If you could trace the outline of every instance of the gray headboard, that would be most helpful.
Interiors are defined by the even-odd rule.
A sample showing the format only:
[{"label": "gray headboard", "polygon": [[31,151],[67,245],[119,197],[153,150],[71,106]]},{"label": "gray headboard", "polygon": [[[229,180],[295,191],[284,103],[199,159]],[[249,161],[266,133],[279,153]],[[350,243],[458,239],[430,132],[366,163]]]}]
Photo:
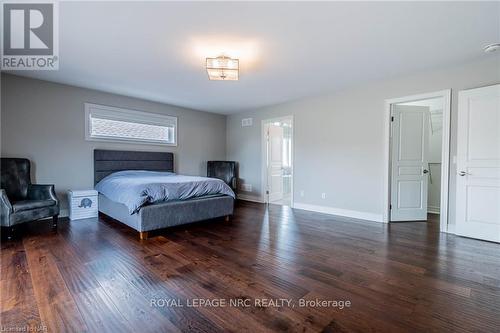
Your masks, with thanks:
[{"label": "gray headboard", "polygon": [[94,185],[105,177],[114,172],[125,170],[139,170],[162,171],[174,172],[174,166],[173,153],[165,152],[124,151],[110,150],[96,150],[94,152]]}]

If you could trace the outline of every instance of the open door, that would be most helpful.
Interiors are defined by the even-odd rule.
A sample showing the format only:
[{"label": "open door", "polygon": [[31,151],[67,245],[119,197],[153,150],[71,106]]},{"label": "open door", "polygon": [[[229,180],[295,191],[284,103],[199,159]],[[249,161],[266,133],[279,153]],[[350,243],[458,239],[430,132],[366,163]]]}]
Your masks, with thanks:
[{"label": "open door", "polygon": [[463,236],[491,241],[500,242],[500,85],[491,86],[463,91],[459,92],[458,116],[457,193],[456,234]]},{"label": "open door", "polygon": [[421,106],[397,105],[393,105],[392,116],[392,139],[391,162],[391,212],[390,221],[420,221],[427,220],[428,170],[429,122],[430,113],[429,107]]},{"label": "open door", "polygon": [[269,202],[283,199],[283,136],[284,134],[283,127],[276,126],[271,123],[268,127],[268,158],[267,169],[268,182],[267,180],[269,197],[268,198]]}]

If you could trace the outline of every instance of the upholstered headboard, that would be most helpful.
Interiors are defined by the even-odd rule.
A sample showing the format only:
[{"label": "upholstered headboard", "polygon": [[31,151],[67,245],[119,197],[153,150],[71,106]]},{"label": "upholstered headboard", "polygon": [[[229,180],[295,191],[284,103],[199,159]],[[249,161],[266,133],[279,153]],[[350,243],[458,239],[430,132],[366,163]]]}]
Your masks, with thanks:
[{"label": "upholstered headboard", "polygon": [[124,151],[110,150],[96,150],[94,152],[94,185],[98,183],[103,178],[114,172],[126,170],[139,170],[162,171],[174,172],[174,166],[173,153],[165,152]]}]

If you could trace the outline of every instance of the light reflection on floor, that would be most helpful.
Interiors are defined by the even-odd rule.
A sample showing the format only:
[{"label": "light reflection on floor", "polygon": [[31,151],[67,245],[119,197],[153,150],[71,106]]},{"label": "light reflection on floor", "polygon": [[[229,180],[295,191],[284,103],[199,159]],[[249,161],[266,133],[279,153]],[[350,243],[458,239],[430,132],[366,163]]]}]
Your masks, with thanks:
[{"label": "light reflection on floor", "polygon": [[[298,227],[295,221],[293,209],[287,206],[268,204],[266,210],[261,221],[260,238],[259,237],[258,251],[266,254],[266,257],[269,258],[268,254],[271,254],[275,261],[274,265],[280,265],[280,258],[286,258],[287,261],[294,260],[296,253],[295,249],[302,245],[301,233],[296,232]],[[281,268],[277,266],[276,268]]]}]

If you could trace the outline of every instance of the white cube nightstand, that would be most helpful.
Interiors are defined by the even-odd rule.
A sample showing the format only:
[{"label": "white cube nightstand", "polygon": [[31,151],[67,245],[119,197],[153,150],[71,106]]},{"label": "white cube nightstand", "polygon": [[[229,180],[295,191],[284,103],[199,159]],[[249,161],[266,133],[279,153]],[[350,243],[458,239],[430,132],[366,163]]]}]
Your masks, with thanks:
[{"label": "white cube nightstand", "polygon": [[70,220],[82,219],[96,217],[98,216],[98,195],[97,191],[93,190],[68,190],[69,212],[69,216]]}]

